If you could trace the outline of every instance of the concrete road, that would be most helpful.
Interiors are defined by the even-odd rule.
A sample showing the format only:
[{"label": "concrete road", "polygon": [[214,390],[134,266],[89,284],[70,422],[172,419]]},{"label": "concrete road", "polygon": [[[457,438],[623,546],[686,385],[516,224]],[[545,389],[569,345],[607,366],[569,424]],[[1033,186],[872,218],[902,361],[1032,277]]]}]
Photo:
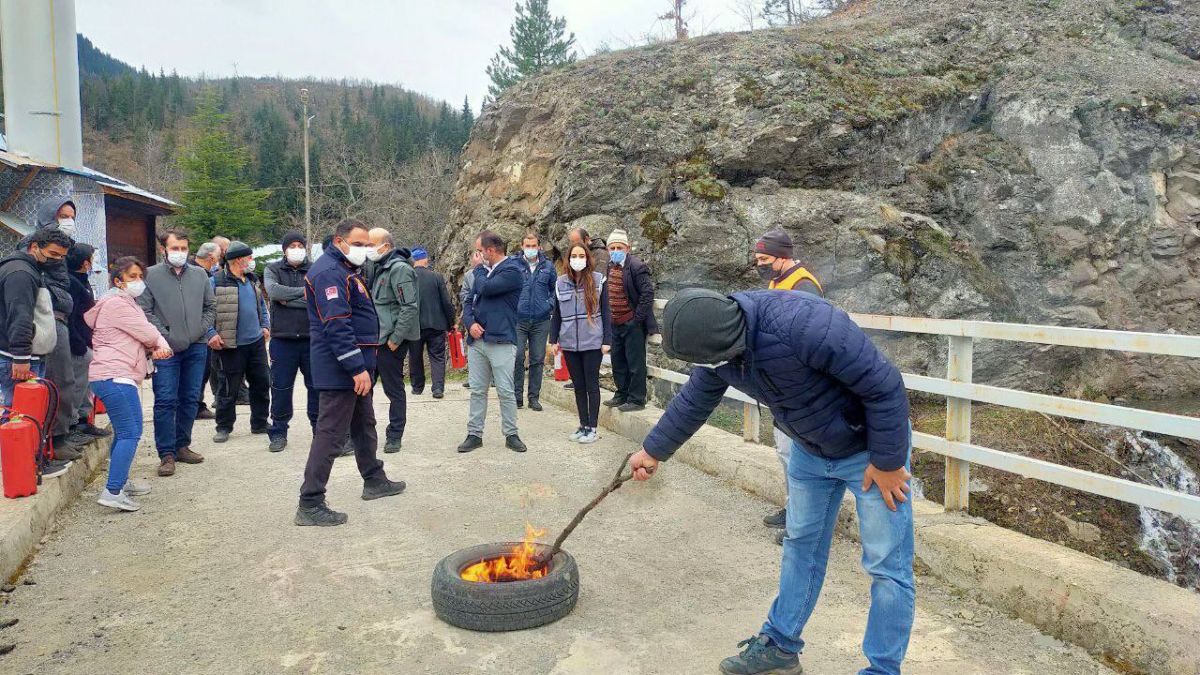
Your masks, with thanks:
[{"label": "concrete road", "polygon": [[[250,436],[244,407],[231,442],[213,445],[211,421],[198,423],[195,448],[208,458],[201,466],[181,466],[175,478],[157,478],[149,442],[144,442],[134,471],[155,486],[138,514],[115,514],[93,503],[98,481],[64,515],[25,574],[0,615],[20,622],[0,632],[0,643],[17,643],[14,652],[0,658],[0,673],[605,673],[715,673],[719,659],[735,652],[736,642],[757,632],[776,589],[779,549],[758,521],[771,507],[683,464],[667,465],[650,484],[628,484],[592,513],[567,544],[582,570],[580,603],[570,616],[551,626],[519,633],[477,634],[450,627],[433,616],[429,592],[431,570],[442,556],[462,547],[521,536],[525,522],[548,528],[547,542],[607,479],[633,444],[610,433],[590,448],[564,440],[577,424],[565,411],[521,412],[522,433],[532,450],[522,456],[502,448],[497,419],[490,420],[484,448],[465,456],[454,451],[466,428],[466,391],[452,382],[447,400],[435,401],[428,395],[410,400],[410,424],[402,453],[384,456],[390,475],[410,483],[405,495],[369,503],[359,500],[361,484],[351,457],[337,461],[329,491],[330,505],[349,512],[349,525],[336,528],[297,528],[291,524],[309,439],[307,429],[297,430],[284,453],[268,454],[265,436]],[[918,616],[905,672],[944,675],[979,673],[1108,673],[1087,655],[1023,624],[949,593],[934,579],[919,576]],[[855,543],[837,540],[822,600],[809,627],[803,662],[808,673],[850,673],[865,664],[859,653],[869,585],[858,567]],[[387,419],[381,393],[376,396],[378,419]]]}]

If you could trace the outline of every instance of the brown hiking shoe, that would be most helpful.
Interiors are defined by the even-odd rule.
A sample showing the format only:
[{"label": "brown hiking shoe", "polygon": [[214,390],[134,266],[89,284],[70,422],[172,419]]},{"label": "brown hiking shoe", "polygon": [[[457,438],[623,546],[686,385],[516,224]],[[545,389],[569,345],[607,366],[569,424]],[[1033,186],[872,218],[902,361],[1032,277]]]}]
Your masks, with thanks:
[{"label": "brown hiking shoe", "polygon": [[198,464],[204,462],[204,457],[198,453],[194,452],[189,448],[185,447],[178,450],[175,456],[176,461],[188,464]]},{"label": "brown hiking shoe", "polygon": [[159,467],[157,471],[158,475],[163,477],[172,476],[175,472],[175,457],[172,455],[165,455],[162,459]]}]

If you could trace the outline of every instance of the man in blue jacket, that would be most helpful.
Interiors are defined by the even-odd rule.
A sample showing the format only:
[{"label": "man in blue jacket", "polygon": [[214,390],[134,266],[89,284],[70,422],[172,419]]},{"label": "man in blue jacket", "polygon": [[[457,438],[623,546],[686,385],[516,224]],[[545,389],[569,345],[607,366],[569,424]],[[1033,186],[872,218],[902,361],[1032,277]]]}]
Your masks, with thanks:
[{"label": "man in blue jacket", "polygon": [[898,675],[909,641],[915,608],[912,510],[907,498],[911,447],[908,400],[901,375],[843,310],[812,294],[751,291],[728,297],[704,289],[687,289],[674,296],[664,311],[663,347],[668,356],[709,367],[697,367],[630,462],[636,479],[645,480],[701,427],[732,385],[770,409],[777,427],[795,441],[788,465],[789,499],[779,591],[759,635],[738,645],[747,649],[719,664],[722,674],[802,673],[798,657],[804,645],[801,635],[819,597],[842,496],[847,488],[855,496],[865,567],[872,580],[870,609],[862,648],[871,666],[860,673]]},{"label": "man in blue jacket", "polygon": [[475,247],[483,262],[467,273],[472,276],[470,297],[464,304],[463,324],[468,328],[468,370],[471,395],[467,438],[457,447],[460,453],[470,452],[482,446],[482,438],[487,411],[489,385],[495,386],[500,402],[503,433],[506,439],[506,447],[516,452],[524,452],[528,449],[518,435],[516,401],[513,382],[513,364],[516,357],[516,327],[519,301],[524,284],[523,262],[506,255],[504,242],[495,232],[483,231],[476,240]]},{"label": "man in blue jacket", "polygon": [[526,349],[528,346],[528,393],[529,409],[541,412],[540,393],[544,372],[544,362],[552,312],[557,274],[552,263],[542,251],[538,234],[533,231],[527,231],[522,241],[522,270],[524,281],[518,304],[516,355],[514,367],[514,388],[517,408],[522,408],[524,401],[524,383],[526,371]]},{"label": "man in blue jacket", "polygon": [[379,337],[379,322],[371,297],[360,271],[371,246],[367,226],[359,220],[347,219],[337,224],[331,244],[311,266],[306,278],[306,293],[309,322],[312,380],[319,393],[317,424],[305,469],[295,524],[302,526],[335,526],[347,523],[348,515],[330,510],[325,501],[326,486],[335,457],[340,453],[343,439],[349,432],[360,474],[364,480],[362,499],[369,500],[400,494],[406,487],[404,481],[389,481],[377,456],[378,439],[372,401],[373,381]]}]

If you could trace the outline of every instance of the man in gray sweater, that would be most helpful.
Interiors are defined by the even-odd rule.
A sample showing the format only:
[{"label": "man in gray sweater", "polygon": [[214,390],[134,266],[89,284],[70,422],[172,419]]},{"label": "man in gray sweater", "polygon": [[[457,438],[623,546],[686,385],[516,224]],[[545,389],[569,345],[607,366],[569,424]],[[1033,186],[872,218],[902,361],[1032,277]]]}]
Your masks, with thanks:
[{"label": "man in gray sweater", "polygon": [[138,299],[149,320],[165,337],[173,352],[172,358],[157,362],[153,378],[155,443],[160,459],[159,476],[172,476],[177,462],[199,464],[204,458],[190,449],[192,428],[197,415],[204,373],[208,360],[207,334],[214,326],[216,311],[214,293],[207,273],[199,267],[188,263],[189,236],[181,230],[171,229],[159,234],[159,242],[166,261],[148,268],[145,279],[146,290]]}]

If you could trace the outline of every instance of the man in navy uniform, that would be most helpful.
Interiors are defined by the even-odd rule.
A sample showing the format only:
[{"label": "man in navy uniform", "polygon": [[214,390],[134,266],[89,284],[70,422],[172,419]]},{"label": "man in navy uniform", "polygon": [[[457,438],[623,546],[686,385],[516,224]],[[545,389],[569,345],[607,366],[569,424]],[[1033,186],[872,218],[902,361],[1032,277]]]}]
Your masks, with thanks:
[{"label": "man in navy uniform", "polygon": [[370,248],[369,229],[362,221],[347,219],[337,224],[331,245],[310,268],[306,278],[312,374],[313,385],[319,393],[319,413],[305,472],[295,524],[302,526],[335,526],[347,523],[348,515],[330,510],[325,502],[326,484],[343,439],[349,432],[360,474],[365,482],[361,498],[368,500],[400,494],[406,487],[404,481],[389,481],[377,456],[378,439],[372,401],[373,381],[379,337],[378,318],[361,269]]}]

